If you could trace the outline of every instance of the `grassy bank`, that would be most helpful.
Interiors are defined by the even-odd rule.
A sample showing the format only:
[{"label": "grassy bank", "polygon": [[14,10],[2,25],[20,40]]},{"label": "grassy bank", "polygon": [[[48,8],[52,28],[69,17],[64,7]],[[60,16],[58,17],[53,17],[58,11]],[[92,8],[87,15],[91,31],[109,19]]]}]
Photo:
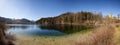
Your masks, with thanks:
[{"label": "grassy bank", "polygon": [[120,27],[117,27],[116,30],[116,32],[114,36],[114,44],[116,45],[120,45]]},{"label": "grassy bank", "polygon": [[77,39],[78,41],[74,44],[77,45],[113,45],[114,43],[113,44],[113,39],[115,31],[115,28],[111,26],[101,26],[103,27],[99,27],[95,29],[89,33],[81,36],[81,37]]},{"label": "grassy bank", "polygon": [[17,45],[119,45],[120,43],[119,44],[120,40],[120,34],[119,36],[120,32],[120,27],[118,28],[117,26],[117,28],[114,26],[103,26],[101,27],[97,27],[99,28],[92,29],[88,31],[87,29],[87,31],[83,31],[72,34],[61,36],[56,36],[58,37],[54,36],[32,36],[20,35],[18,36],[18,40],[16,42]]}]

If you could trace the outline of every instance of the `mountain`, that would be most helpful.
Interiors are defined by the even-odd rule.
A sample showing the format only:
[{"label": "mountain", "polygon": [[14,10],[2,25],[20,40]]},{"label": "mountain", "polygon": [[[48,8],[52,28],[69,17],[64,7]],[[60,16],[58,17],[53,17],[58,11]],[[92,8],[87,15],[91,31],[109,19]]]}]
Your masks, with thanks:
[{"label": "mountain", "polygon": [[89,12],[76,12],[78,13],[66,12],[68,13],[64,13],[58,16],[54,17],[42,18],[36,21],[37,24],[66,24],[79,25],[88,25],[95,24],[95,23],[100,21],[102,19],[102,15],[101,14],[97,14]]},{"label": "mountain", "polygon": [[5,18],[0,16],[0,21],[5,21],[7,23],[12,23],[12,19],[9,18]]},{"label": "mountain", "polygon": [[16,24],[33,24],[34,22],[27,19],[16,19],[11,21],[13,22],[11,23]]},{"label": "mountain", "polygon": [[13,19],[2,17],[0,17],[0,21],[4,21],[8,24],[33,24],[34,22],[24,18],[22,19]]}]

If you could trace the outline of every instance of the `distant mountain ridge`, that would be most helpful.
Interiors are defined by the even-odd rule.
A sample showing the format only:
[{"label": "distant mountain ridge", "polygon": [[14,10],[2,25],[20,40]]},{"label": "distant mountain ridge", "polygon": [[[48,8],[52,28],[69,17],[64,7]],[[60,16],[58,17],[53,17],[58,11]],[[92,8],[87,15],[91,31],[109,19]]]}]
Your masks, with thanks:
[{"label": "distant mountain ridge", "polygon": [[22,19],[13,19],[2,17],[0,15],[0,21],[5,21],[5,23],[10,24],[33,24],[35,22],[24,18]]}]

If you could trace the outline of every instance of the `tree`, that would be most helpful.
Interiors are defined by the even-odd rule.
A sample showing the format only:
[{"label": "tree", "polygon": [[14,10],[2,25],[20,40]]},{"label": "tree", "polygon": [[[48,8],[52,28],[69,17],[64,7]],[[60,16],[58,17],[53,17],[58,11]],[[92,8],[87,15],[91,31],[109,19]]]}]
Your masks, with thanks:
[{"label": "tree", "polygon": [[82,25],[88,23],[86,24],[91,24],[91,21],[93,23],[100,22],[101,19],[102,21],[102,14],[96,14],[89,12],[78,12],[76,13],[68,12],[66,13],[65,13],[55,17],[43,18],[37,21],[38,24],[75,24]]}]

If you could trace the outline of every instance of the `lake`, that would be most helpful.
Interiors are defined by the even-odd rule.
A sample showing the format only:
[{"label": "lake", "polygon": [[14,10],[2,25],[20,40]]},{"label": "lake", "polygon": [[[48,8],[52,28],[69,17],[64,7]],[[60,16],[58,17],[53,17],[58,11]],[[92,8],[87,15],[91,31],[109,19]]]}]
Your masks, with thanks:
[{"label": "lake", "polygon": [[10,28],[6,29],[8,30],[7,33],[14,32],[16,34],[30,35],[43,36],[59,36],[69,34],[76,32],[78,32],[86,29],[87,28],[83,26],[73,25],[44,25],[40,24],[42,25],[38,24],[5,24]]},{"label": "lake", "polygon": [[56,30],[54,30],[42,29],[38,27],[42,25],[30,24],[7,24],[8,28],[9,26],[7,33],[12,32],[14,32],[16,34],[21,34],[28,35],[32,35],[43,36],[47,36],[45,35],[50,36],[56,36],[63,35],[65,34]]}]

